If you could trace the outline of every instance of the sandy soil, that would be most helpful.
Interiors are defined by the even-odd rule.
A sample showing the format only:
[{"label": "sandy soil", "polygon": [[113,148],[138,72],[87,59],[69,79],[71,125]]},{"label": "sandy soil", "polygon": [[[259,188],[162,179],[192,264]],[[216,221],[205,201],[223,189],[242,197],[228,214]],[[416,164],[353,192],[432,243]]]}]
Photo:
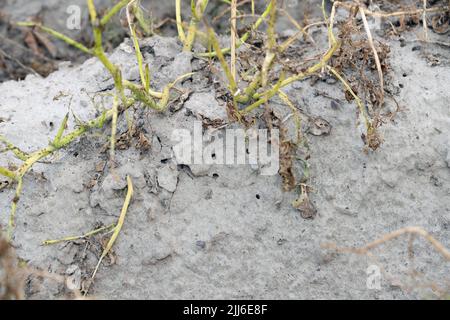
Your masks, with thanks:
[{"label": "sandy soil", "polygon": [[[262,176],[258,167],[210,165],[180,166],[173,150],[174,142],[171,137],[173,130],[183,128],[191,130],[199,118],[205,123],[222,121],[226,126],[220,130],[237,126],[228,123],[224,104],[216,87],[208,80],[207,63],[181,51],[181,46],[175,38],[152,37],[142,41],[141,47],[153,73],[153,83],[157,88],[183,74],[194,70],[198,73],[179,86],[192,92],[186,102],[162,114],[137,108],[130,114],[152,147],[147,151],[137,148],[137,140],[123,141],[124,146],[117,154],[118,166],[112,173],[108,166],[107,153],[100,152],[108,139],[109,128],[94,131],[51,158],[49,163],[39,163],[25,179],[23,195],[19,203],[13,243],[18,255],[30,266],[70,276],[71,286],[78,288],[86,285],[99,257],[106,236],[48,246],[40,245],[43,240],[83,234],[101,225],[107,225],[117,220],[125,194],[125,175],[131,175],[135,186],[135,194],[122,231],[115,245],[111,265],[109,258],[102,264],[90,292],[94,297],[120,299],[254,298],[259,299],[409,299],[436,298],[438,293],[417,285],[432,283],[449,290],[450,264],[421,238],[414,241],[414,260],[409,257],[407,236],[390,242],[373,251],[386,272],[381,277],[381,289],[367,288],[368,268],[375,263],[366,256],[341,254],[322,248],[323,243],[333,243],[346,247],[361,246],[389,232],[408,226],[421,226],[446,246],[450,248],[450,116],[448,84],[450,80],[448,48],[415,42],[417,29],[386,41],[391,48],[388,86],[401,107],[394,119],[380,127],[385,142],[377,151],[365,153],[355,105],[346,101],[340,84],[327,80],[297,82],[286,88],[286,92],[308,115],[325,118],[332,127],[329,135],[319,136],[307,134],[310,147],[311,200],[317,209],[317,217],[305,220],[291,204],[298,195],[293,192],[283,192],[280,176]],[[109,106],[112,81],[99,62],[90,59],[80,66],[65,65],[45,79],[31,75],[23,82],[8,81],[0,85],[0,133],[25,151],[31,151],[46,145],[69,109],[81,120],[89,120]],[[25,288],[28,298],[62,298],[71,296],[65,284],[30,277]],[[112,60],[121,65],[126,79],[136,81],[139,75],[128,39],[112,55]],[[0,224],[5,225],[14,189],[8,187],[0,190]],[[275,97],[270,104],[281,119],[291,112]],[[0,154],[0,164],[18,163],[7,154]],[[319,28],[313,34],[320,46],[326,32]],[[126,119],[121,116],[119,124],[120,134],[127,130]],[[433,40],[446,41],[449,37],[430,34]],[[395,103],[388,102],[387,111],[396,111]],[[416,269],[415,280],[406,273]],[[69,129],[76,125],[71,116]]]}]

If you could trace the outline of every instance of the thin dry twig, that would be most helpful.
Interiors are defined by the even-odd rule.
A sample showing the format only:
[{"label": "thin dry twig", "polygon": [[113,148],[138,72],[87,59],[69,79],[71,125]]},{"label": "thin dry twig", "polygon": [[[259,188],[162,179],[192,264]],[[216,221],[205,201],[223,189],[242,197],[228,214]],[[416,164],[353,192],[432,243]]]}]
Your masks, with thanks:
[{"label": "thin dry twig", "polygon": [[[370,9],[363,8],[364,12],[367,16],[371,16],[383,18],[396,17],[406,16],[410,15],[411,16],[425,13],[430,13],[443,12],[448,11],[450,7],[448,6],[442,6],[440,7],[429,8],[425,9],[403,10],[392,12],[374,11],[368,10]],[[354,5],[349,3],[339,2],[341,1],[335,1],[333,5],[345,8],[349,11]]]},{"label": "thin dry twig", "polygon": [[420,236],[430,243],[435,249],[438,252],[448,261],[450,261],[450,251],[441,243],[432,236],[424,229],[420,227],[413,226],[411,227],[406,227],[392,232],[387,234],[376,240],[362,247],[357,248],[339,247],[334,244],[326,244],[322,245],[322,247],[335,250],[339,252],[346,253],[354,253],[362,255],[366,255],[373,249],[389,241],[399,237],[405,234],[412,234]]},{"label": "thin dry twig", "polygon": [[428,40],[428,34],[427,17],[427,11],[426,13],[427,5],[427,0],[423,0],[423,15],[422,13],[423,26],[424,36],[425,40]]}]

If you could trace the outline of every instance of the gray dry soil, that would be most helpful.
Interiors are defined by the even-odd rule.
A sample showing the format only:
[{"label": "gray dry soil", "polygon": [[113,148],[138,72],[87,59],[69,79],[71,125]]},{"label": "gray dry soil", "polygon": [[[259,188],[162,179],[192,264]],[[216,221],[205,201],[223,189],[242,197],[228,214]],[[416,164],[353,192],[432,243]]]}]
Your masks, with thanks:
[{"label": "gray dry soil", "polygon": [[[40,163],[24,179],[24,189],[17,213],[17,223],[13,243],[19,256],[31,266],[51,272],[70,276],[70,286],[79,288],[91,274],[101,253],[101,237],[47,246],[40,245],[43,240],[83,234],[103,224],[107,225],[117,220],[125,195],[125,175],[131,175],[135,186],[135,193],[121,233],[113,249],[114,263],[105,259],[89,292],[95,297],[121,299],[218,299],[222,298],[287,299],[416,299],[437,297],[430,291],[413,284],[410,291],[411,277],[406,275],[414,267],[419,284],[434,283],[448,290],[450,265],[427,243],[418,238],[414,244],[414,261],[408,258],[408,237],[392,241],[374,251],[385,271],[379,290],[369,290],[366,285],[368,267],[374,263],[365,256],[335,253],[321,247],[325,242],[347,247],[359,247],[389,232],[408,226],[422,226],[446,246],[450,248],[450,106],[448,50],[431,44],[419,50],[412,50],[418,43],[390,40],[391,85],[402,108],[393,121],[383,125],[381,131],[385,141],[377,152],[364,153],[354,104],[345,102],[340,84],[318,81],[313,87],[309,81],[295,83],[286,90],[290,97],[309,114],[323,117],[333,126],[329,136],[308,136],[311,150],[311,199],[318,211],[315,219],[304,220],[291,204],[297,194],[283,192],[280,176],[263,176],[251,166],[178,166],[173,151],[172,131],[177,128],[192,129],[196,119],[226,121],[225,107],[206,80],[206,63],[181,52],[181,45],[173,38],[152,37],[142,42],[142,47],[153,74],[153,84],[158,88],[188,71],[199,72],[180,86],[193,92],[179,111],[160,114],[139,108],[130,112],[151,143],[149,152],[142,152],[133,145],[117,152],[118,167],[113,173],[104,162],[108,155],[100,151],[107,141],[109,129],[93,131],[50,159],[52,164]],[[65,65],[45,79],[31,75],[21,82],[10,81],[0,85],[0,133],[25,151],[32,151],[45,146],[53,136],[69,108],[82,120],[89,120],[110,105],[111,79],[98,61],[92,58],[79,67]],[[27,297],[32,298],[65,298],[69,292],[65,285],[32,277],[27,284]],[[127,79],[138,80],[138,71],[129,41],[125,41],[112,55],[112,60],[121,65]],[[5,226],[14,190],[8,187],[0,191],[0,223]],[[283,119],[290,112],[275,98],[271,104]],[[441,64],[432,67],[426,57],[432,53],[441,57]],[[331,108],[329,98],[314,93],[318,91],[326,91],[338,104],[338,108]],[[18,162],[3,153],[0,157],[1,165]],[[125,132],[127,123],[121,116],[119,130]],[[71,116],[69,130],[75,125]]]}]

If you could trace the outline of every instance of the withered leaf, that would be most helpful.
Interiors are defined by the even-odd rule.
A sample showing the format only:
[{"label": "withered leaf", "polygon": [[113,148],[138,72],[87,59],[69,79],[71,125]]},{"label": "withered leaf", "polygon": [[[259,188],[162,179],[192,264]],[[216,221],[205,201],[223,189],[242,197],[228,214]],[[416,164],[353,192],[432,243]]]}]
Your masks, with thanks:
[{"label": "withered leaf", "polygon": [[0,69],[6,69],[6,63],[4,59],[4,57],[0,52]]},{"label": "withered leaf", "polygon": [[138,148],[142,151],[148,151],[151,147],[151,143],[149,139],[147,138],[143,132],[141,132],[139,133],[139,137]]},{"label": "withered leaf", "polygon": [[52,57],[53,58],[55,58],[57,54],[57,49],[49,39],[47,36],[35,30],[33,33],[37,40],[45,47]]},{"label": "withered leaf", "polygon": [[31,31],[27,31],[25,34],[25,36],[24,40],[27,45],[32,51],[34,54],[39,55],[41,54],[39,48],[37,41],[34,35]]},{"label": "withered leaf", "polygon": [[310,200],[309,197],[306,192],[302,192],[302,193],[298,199],[294,200],[292,204],[294,208],[298,209],[299,210],[302,217],[302,218],[307,219],[312,219],[316,216],[317,212],[317,210]]}]

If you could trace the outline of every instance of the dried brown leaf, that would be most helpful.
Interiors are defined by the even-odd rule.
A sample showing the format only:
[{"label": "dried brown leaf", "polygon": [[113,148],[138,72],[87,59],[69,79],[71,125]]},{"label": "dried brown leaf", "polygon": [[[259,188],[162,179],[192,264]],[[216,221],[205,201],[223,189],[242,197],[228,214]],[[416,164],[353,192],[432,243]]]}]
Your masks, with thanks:
[{"label": "dried brown leaf", "polygon": [[34,29],[33,34],[38,41],[45,47],[52,57],[53,58],[55,58],[57,54],[57,50],[56,46],[52,43],[46,35],[35,30]]},{"label": "dried brown leaf", "polygon": [[39,49],[39,46],[35,37],[32,31],[28,30],[29,31],[26,31],[24,40],[27,46],[32,50],[34,54],[39,55],[41,55],[41,53]]}]

